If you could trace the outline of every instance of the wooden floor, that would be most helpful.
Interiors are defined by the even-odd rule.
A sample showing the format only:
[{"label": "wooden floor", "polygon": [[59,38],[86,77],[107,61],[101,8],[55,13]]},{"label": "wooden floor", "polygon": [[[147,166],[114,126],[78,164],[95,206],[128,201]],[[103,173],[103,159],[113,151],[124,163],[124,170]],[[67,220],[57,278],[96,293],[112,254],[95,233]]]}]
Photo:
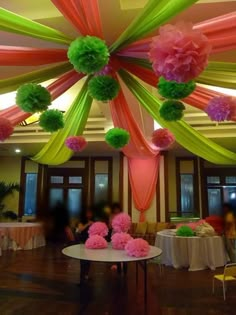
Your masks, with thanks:
[{"label": "wooden floor", "polygon": [[[154,315],[236,315],[236,284],[231,284],[228,290],[227,301],[223,303],[221,287],[218,288],[215,297],[211,293],[211,284],[213,272],[208,270],[197,272],[189,272],[185,270],[176,270],[164,267],[164,275],[160,277],[158,265],[148,264],[148,306],[145,311],[144,304],[142,274],[140,270],[139,284],[136,286],[135,266],[130,263],[127,278],[118,276],[115,272],[110,270],[110,266],[102,264],[93,264],[91,272],[91,279],[85,287],[81,288],[77,286],[79,275],[79,262],[64,256],[60,253],[61,248],[52,246],[30,251],[4,252],[0,260],[0,315],[46,315],[50,314],[63,315],[77,315],[81,314],[96,315],[139,315],[143,314]],[[219,268],[218,272],[223,271]]]}]

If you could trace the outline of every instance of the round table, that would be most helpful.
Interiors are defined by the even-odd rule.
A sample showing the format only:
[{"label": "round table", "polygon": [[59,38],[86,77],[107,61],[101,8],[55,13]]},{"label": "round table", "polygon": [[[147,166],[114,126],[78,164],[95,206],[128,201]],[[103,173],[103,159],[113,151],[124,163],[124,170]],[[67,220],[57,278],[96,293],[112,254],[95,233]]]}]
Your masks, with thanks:
[{"label": "round table", "polygon": [[156,238],[155,245],[163,250],[162,263],[169,266],[172,266],[177,269],[179,268],[188,267],[190,271],[194,271],[203,270],[209,267],[211,270],[215,270],[215,268],[224,266],[227,262],[228,257],[227,256],[224,244],[222,237],[218,236],[204,237],[180,237],[175,235],[175,230],[164,230],[157,233]]},{"label": "round table", "polygon": [[128,256],[124,250],[114,250],[110,245],[105,249],[88,249],[82,244],[77,245],[73,245],[65,248],[62,251],[63,254],[72,258],[96,262],[111,263],[115,263],[113,262],[120,263],[125,262],[127,263],[132,262],[136,262],[136,280],[138,280],[138,264],[142,267],[144,274],[144,299],[146,305],[147,299],[147,261],[157,257],[162,254],[162,250],[154,246],[150,246],[150,250],[147,256],[137,258]]}]

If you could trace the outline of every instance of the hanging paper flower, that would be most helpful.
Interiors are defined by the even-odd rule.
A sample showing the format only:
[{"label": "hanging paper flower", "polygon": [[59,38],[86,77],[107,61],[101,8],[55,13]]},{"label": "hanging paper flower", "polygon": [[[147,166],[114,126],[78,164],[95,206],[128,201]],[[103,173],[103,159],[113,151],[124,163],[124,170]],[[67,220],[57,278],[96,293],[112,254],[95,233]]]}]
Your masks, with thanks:
[{"label": "hanging paper flower", "polygon": [[85,247],[88,249],[103,249],[108,247],[107,241],[101,236],[97,235],[93,235],[91,236],[87,239],[85,243]]},{"label": "hanging paper flower", "polygon": [[112,247],[113,249],[120,250],[124,250],[126,245],[132,238],[128,233],[117,233],[113,234],[111,239]]},{"label": "hanging paper flower", "polygon": [[0,117],[0,141],[4,141],[8,138],[10,137],[14,130],[14,129],[9,119],[3,118],[5,117]]},{"label": "hanging paper flower", "polygon": [[104,237],[108,235],[108,228],[106,224],[102,222],[97,222],[93,223],[90,227],[88,231],[89,236],[96,235],[98,235]]},{"label": "hanging paper flower", "polygon": [[176,234],[178,236],[186,237],[190,237],[194,236],[194,231],[191,229],[192,228],[186,225],[185,225],[181,226],[181,227],[177,229]]},{"label": "hanging paper flower", "polygon": [[208,115],[212,121],[218,121],[218,122],[227,120],[231,120],[231,116],[236,109],[236,101],[233,97],[227,96],[218,96],[220,97],[215,97],[210,100],[205,110]]},{"label": "hanging paper flower", "polygon": [[91,74],[99,71],[108,63],[109,59],[109,51],[104,41],[96,37],[92,36],[86,36],[75,39],[70,45],[67,54],[69,59],[69,60],[74,67],[76,71],[88,74]]},{"label": "hanging paper flower", "polygon": [[141,238],[136,238],[138,239],[133,239],[128,242],[125,247],[125,250],[128,255],[128,256],[137,257],[144,257],[148,255],[150,248],[148,242]]},{"label": "hanging paper flower", "polygon": [[206,36],[199,30],[194,30],[192,25],[189,23],[179,23],[175,25],[168,24],[162,27],[161,26],[159,31],[160,35],[153,38],[149,55],[154,71],[158,76],[162,76],[167,80],[173,80],[177,82],[187,82],[197,77],[205,68],[207,66],[209,54],[211,50],[211,46]]},{"label": "hanging paper flower", "polygon": [[175,121],[180,120],[183,116],[183,111],[185,108],[184,104],[182,102],[173,100],[168,100],[164,102],[163,103],[159,111],[162,118],[167,121]]},{"label": "hanging paper flower", "polygon": [[174,136],[168,129],[164,128],[160,128],[160,129],[155,130],[152,135],[152,143],[156,146],[161,149],[166,149],[175,142],[175,138]]},{"label": "hanging paper flower", "polygon": [[50,93],[47,89],[40,85],[33,83],[29,83],[23,85],[18,88],[16,96],[16,103],[23,111],[32,113],[39,112],[46,110],[51,103],[51,97]]},{"label": "hanging paper flower", "polygon": [[87,142],[85,138],[81,136],[71,136],[66,139],[65,144],[69,149],[75,152],[79,152],[83,151],[86,146],[87,146]]},{"label": "hanging paper flower", "polygon": [[123,147],[128,144],[130,137],[129,132],[121,128],[112,128],[106,133],[105,137],[105,141],[112,147],[116,149],[119,149]]},{"label": "hanging paper flower", "polygon": [[184,83],[179,83],[175,81],[166,81],[164,77],[160,77],[158,84],[158,90],[159,94],[166,98],[171,99],[181,99],[186,97],[192,93],[194,91],[196,87],[196,83],[192,80],[188,82]]},{"label": "hanging paper flower", "polygon": [[115,232],[119,232],[117,233],[124,232],[128,232],[130,228],[131,224],[131,218],[128,214],[124,213],[116,214],[112,221],[112,227],[114,231]]},{"label": "hanging paper flower", "polygon": [[51,109],[46,111],[41,114],[39,120],[39,124],[45,131],[50,132],[54,132],[64,127],[64,120],[63,115],[60,111],[55,109]]},{"label": "hanging paper flower", "polygon": [[120,88],[118,83],[115,79],[110,76],[106,75],[102,75],[100,76],[96,76],[91,79],[88,84],[88,89],[90,96],[99,101],[106,101],[114,99],[118,94]]}]

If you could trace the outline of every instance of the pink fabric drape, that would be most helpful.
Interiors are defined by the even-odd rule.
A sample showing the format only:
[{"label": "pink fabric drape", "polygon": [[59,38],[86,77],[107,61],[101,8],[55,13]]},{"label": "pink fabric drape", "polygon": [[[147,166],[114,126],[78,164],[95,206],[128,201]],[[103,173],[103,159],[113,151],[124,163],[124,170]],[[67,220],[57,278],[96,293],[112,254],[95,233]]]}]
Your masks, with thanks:
[{"label": "pink fabric drape", "polygon": [[130,134],[130,143],[122,149],[123,153],[127,156],[128,160],[129,179],[130,181],[132,193],[135,205],[140,214],[140,222],[145,221],[145,211],[149,208],[155,193],[158,175],[159,157],[158,155],[159,151],[149,142],[145,138],[141,130],[137,124],[130,110],[125,97],[121,90],[117,98],[110,102],[110,108],[114,126],[126,129]]},{"label": "pink fabric drape", "polygon": [[96,0],[51,0],[53,3],[61,12],[75,27],[81,35],[89,35],[98,37],[103,38],[101,23],[99,8],[98,1]]},{"label": "pink fabric drape", "polygon": [[[47,88],[50,92],[52,97],[52,100],[54,100],[61,95],[68,89],[84,76],[84,75],[80,74],[73,70],[67,73],[66,73],[60,77],[54,82],[50,84]],[[24,120],[31,116],[31,114],[23,111],[16,105],[13,105],[1,111],[0,112],[0,117],[3,117],[9,119],[13,126],[15,126]]]},{"label": "pink fabric drape", "polygon": [[44,49],[27,47],[9,46],[2,45],[0,48],[0,66],[34,66],[43,65],[60,62],[66,61],[68,60],[67,55],[67,51],[64,49]]}]

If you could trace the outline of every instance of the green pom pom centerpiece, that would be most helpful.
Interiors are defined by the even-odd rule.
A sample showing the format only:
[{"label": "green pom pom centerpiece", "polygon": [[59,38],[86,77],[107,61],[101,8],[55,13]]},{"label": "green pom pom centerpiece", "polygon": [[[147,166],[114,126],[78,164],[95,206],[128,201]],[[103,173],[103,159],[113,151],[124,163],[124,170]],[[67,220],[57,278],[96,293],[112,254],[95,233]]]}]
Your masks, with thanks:
[{"label": "green pom pom centerpiece", "polygon": [[96,76],[91,79],[88,84],[88,89],[90,96],[99,101],[106,101],[114,99],[118,94],[120,88],[119,84],[115,79],[108,75],[102,75],[100,76]]},{"label": "green pom pom centerpiece", "polygon": [[175,81],[166,81],[164,77],[160,77],[158,84],[158,90],[159,94],[166,98],[171,99],[181,99],[186,97],[192,93],[195,89],[196,87],[196,83],[192,80],[186,83],[179,83]]},{"label": "green pom pom centerpiece", "polygon": [[112,128],[106,133],[105,137],[105,141],[112,147],[116,149],[119,149],[123,147],[129,143],[130,136],[128,131],[125,130],[121,128]]},{"label": "green pom pom centerpiece", "polygon": [[109,60],[109,51],[104,41],[99,38],[92,36],[83,36],[85,37],[80,37],[74,40],[70,45],[67,54],[69,60],[74,67],[77,72],[81,72],[87,74],[92,74],[101,70],[104,66],[108,64]]},{"label": "green pom pom centerpiece", "polygon": [[176,232],[177,237],[178,236],[187,237],[191,237],[195,235],[194,232],[189,226],[184,225],[180,227],[179,227]]},{"label": "green pom pom centerpiece", "polygon": [[182,102],[173,100],[168,100],[164,102],[163,103],[159,111],[160,115],[164,120],[169,121],[175,121],[180,120],[183,116],[183,112],[185,108],[184,104]]},{"label": "green pom pom centerpiece", "polygon": [[54,132],[64,127],[64,119],[63,115],[59,110],[55,109],[51,109],[46,111],[41,114],[39,120],[39,124],[45,131],[50,132]]},{"label": "green pom pom centerpiece", "polygon": [[51,97],[50,93],[47,89],[40,85],[33,83],[29,83],[23,85],[18,88],[16,96],[16,103],[23,111],[31,113],[40,112],[46,110],[51,103]]}]

